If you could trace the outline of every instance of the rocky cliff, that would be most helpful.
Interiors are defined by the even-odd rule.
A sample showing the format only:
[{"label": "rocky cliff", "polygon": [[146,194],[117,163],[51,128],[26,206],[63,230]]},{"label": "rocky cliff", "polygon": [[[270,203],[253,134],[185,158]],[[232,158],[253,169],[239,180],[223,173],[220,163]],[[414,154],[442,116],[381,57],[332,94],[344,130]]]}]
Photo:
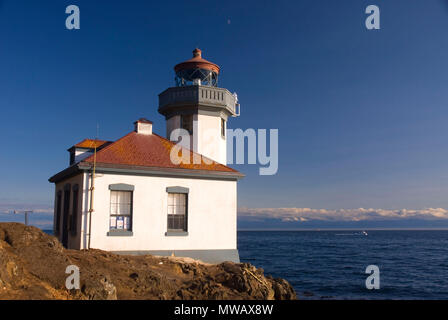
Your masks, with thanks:
[{"label": "rocky cliff", "polygon": [[[291,285],[285,280],[264,276],[263,271],[249,264],[237,264],[228,262],[216,265],[206,264],[192,260],[168,257],[142,256],[125,256],[94,249],[79,251],[65,249],[56,238],[46,234],[39,229],[16,223],[0,223],[0,299],[188,299],[295,299],[296,295]],[[80,289],[67,290],[65,285],[68,275],[65,268],[70,265],[78,266],[80,273]]]}]

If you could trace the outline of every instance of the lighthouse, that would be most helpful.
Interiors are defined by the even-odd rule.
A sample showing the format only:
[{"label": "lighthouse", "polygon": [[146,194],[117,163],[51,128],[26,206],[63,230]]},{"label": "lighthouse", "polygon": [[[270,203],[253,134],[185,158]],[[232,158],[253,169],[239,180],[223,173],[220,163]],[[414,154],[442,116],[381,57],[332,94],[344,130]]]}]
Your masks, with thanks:
[{"label": "lighthouse", "polygon": [[192,164],[172,161],[172,154],[178,152],[177,145],[153,131],[153,122],[143,117],[134,122],[133,130],[115,141],[108,141],[87,138],[69,148],[70,160],[67,168],[52,176],[49,181],[55,184],[54,233],[67,249],[99,249],[121,254],[150,254],[164,256],[188,257],[210,263],[220,263],[224,261],[239,262],[237,243],[237,182],[245,175],[226,165],[226,127],[228,119],[239,115],[239,107],[236,96],[225,89],[218,87],[219,66],[202,58],[201,51],[195,48],[192,59],[175,65],[176,85],[159,94],[159,112],[166,118],[168,139],[173,131],[188,132],[179,140],[188,139],[192,148],[185,148],[186,158],[194,158],[193,150],[213,161],[202,161]]},{"label": "lighthouse", "polygon": [[231,117],[237,117],[240,113],[240,107],[238,103],[237,95],[224,88],[218,87],[220,68],[217,64],[206,60],[202,57],[202,51],[196,48],[191,59],[178,64],[174,67],[175,75],[175,86],[167,89],[159,95],[159,106],[158,111],[166,118],[166,132],[168,140],[175,129],[184,129],[190,137],[190,149],[215,161],[222,164],[227,164],[227,140],[226,133],[227,123]]}]

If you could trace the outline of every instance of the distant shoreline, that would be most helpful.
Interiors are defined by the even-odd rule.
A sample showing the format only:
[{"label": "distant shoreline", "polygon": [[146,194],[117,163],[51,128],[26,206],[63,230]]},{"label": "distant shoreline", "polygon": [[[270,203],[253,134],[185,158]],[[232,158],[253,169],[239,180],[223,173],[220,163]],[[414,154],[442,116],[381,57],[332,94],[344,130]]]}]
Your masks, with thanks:
[{"label": "distant shoreline", "polygon": [[[324,232],[347,231],[359,232],[362,231],[448,231],[448,228],[318,228],[312,229],[240,229],[236,232]],[[53,230],[46,228],[42,228],[35,226],[40,229],[46,233],[52,235]]]},{"label": "distant shoreline", "polygon": [[[448,231],[448,228],[327,228],[318,228],[314,229],[240,229],[236,232],[315,232],[336,231]],[[40,228],[42,230],[47,233],[52,233],[52,229]]]},{"label": "distant shoreline", "polygon": [[312,228],[308,229],[305,228],[301,229],[240,229],[236,231],[249,232],[277,232],[282,231],[286,232],[305,231],[321,232],[326,231],[448,231],[448,228]]}]

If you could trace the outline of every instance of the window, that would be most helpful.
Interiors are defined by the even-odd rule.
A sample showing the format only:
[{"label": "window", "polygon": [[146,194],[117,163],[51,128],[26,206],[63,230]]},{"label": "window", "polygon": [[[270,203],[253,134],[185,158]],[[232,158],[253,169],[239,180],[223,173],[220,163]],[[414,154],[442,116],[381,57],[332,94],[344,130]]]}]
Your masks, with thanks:
[{"label": "window", "polygon": [[70,221],[70,229],[72,236],[76,236],[77,232],[78,212],[78,201],[79,189],[78,185],[75,185],[73,188],[73,196],[72,213]]},{"label": "window", "polygon": [[179,232],[177,231],[186,232],[187,230],[187,194],[183,193],[168,193],[168,231],[172,231]]},{"label": "window", "polygon": [[226,122],[225,120],[221,118],[221,134],[224,139],[226,135]]},{"label": "window", "polygon": [[56,219],[54,229],[56,235],[58,235],[60,230],[61,213],[62,209],[62,191],[58,191],[57,195],[56,206]]},{"label": "window", "polygon": [[70,184],[66,184],[64,188],[64,202],[63,207],[62,228],[62,235],[61,239],[62,245],[66,248],[68,247],[69,231],[69,219],[71,200],[70,202],[71,190],[71,186]]},{"label": "window", "polygon": [[110,231],[132,231],[132,201],[133,191],[111,191],[110,219]]},{"label": "window", "polygon": [[193,134],[193,115],[181,115],[181,128],[187,130],[191,136],[192,132]]}]

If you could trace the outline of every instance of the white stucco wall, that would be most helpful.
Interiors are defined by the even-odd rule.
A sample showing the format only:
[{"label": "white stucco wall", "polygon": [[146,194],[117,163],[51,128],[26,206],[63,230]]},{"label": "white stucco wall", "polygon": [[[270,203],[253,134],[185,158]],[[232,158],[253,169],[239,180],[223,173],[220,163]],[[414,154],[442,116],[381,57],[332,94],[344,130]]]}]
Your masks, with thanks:
[{"label": "white stucco wall", "polygon": [[180,122],[180,115],[175,115],[167,120],[166,123],[166,137],[169,141],[170,140],[170,136],[172,131],[177,128],[180,128],[181,123]]},{"label": "white stucco wall", "polygon": [[[224,181],[200,179],[173,178],[107,174],[102,174],[95,179],[94,212],[92,216],[92,230],[91,247],[110,251],[181,250],[232,249],[236,249],[237,245],[236,233],[237,215],[237,181]],[[133,194],[133,219],[132,226],[133,236],[107,236],[109,229],[110,205],[110,195],[109,184],[131,184],[135,188]],[[177,186],[189,188],[188,203],[188,236],[166,236],[167,226],[167,207],[168,195],[165,188]]]},{"label": "white stucco wall", "polygon": [[199,153],[208,157],[219,163],[226,164],[226,140],[222,137],[221,132],[221,117],[198,114],[197,117],[198,125],[196,137],[198,137],[197,143],[198,145],[198,153]]},{"label": "white stucco wall", "polygon": [[[193,150],[198,153],[203,155],[221,164],[226,164],[227,158],[227,152],[226,137],[222,137],[221,132],[221,117],[199,114],[194,114],[193,120],[195,121],[193,128],[193,135],[190,140],[189,149]],[[176,115],[167,120],[166,126],[167,128],[167,139],[170,139],[170,134],[175,129],[180,128],[180,116]]]},{"label": "white stucco wall", "polygon": [[93,155],[93,152],[90,151],[85,149],[76,149],[75,152],[75,163],[79,162],[83,160],[92,155]]}]

